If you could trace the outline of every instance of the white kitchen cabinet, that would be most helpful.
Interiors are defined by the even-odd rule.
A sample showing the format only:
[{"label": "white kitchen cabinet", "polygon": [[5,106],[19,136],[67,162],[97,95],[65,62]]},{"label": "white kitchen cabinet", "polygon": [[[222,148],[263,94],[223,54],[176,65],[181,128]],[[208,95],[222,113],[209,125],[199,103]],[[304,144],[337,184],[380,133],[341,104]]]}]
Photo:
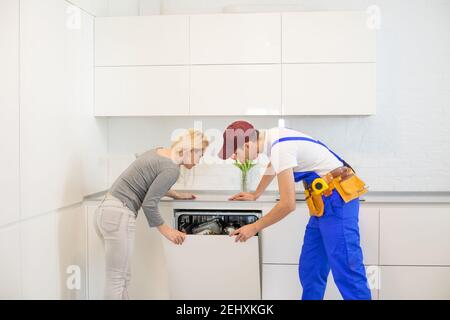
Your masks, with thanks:
[{"label": "white kitchen cabinet", "polygon": [[297,300],[301,299],[302,289],[299,282],[298,269],[298,264],[262,264],[262,300]]},{"label": "white kitchen cabinet", "polygon": [[281,115],[281,69],[280,65],[218,65],[214,66],[191,66],[191,97],[190,114],[196,115]]},{"label": "white kitchen cabinet", "polygon": [[[298,270],[298,264],[264,264],[262,271],[262,300],[297,300],[301,299],[302,293],[302,288],[299,281]],[[324,297],[325,300],[341,300],[342,297],[335,283],[331,271],[327,281],[327,285]],[[372,290],[371,293],[374,300],[378,299],[378,290]]]},{"label": "white kitchen cabinet", "polygon": [[450,266],[450,206],[416,205],[418,206],[388,207],[383,207],[380,211],[380,265],[431,265]]},{"label": "white kitchen cabinet", "polygon": [[259,241],[259,237],[253,237],[244,243],[236,243],[234,238],[227,235],[210,235],[206,236],[196,235],[187,235],[185,242],[180,247],[164,239],[164,244],[172,299],[198,299],[215,300],[238,299],[253,300],[261,298],[260,287]]},{"label": "white kitchen cabinet", "polygon": [[375,62],[375,29],[369,27],[368,23],[369,17],[365,12],[354,12],[295,12],[282,14],[282,33],[283,55],[282,59],[283,63],[317,63],[340,62]]},{"label": "white kitchen cabinet", "polygon": [[0,265],[0,300],[13,299],[21,299],[21,256],[20,233],[20,225],[18,224],[0,228],[0,255],[2,258],[2,262]]},{"label": "white kitchen cabinet", "polygon": [[177,65],[189,63],[189,17],[180,15],[154,15],[152,16],[130,17],[106,17],[96,18],[95,27],[95,62],[96,66],[115,66],[138,65]]},{"label": "white kitchen cabinet", "polygon": [[87,254],[88,268],[87,272],[88,284],[88,299],[93,300],[100,300],[104,298],[105,261],[105,252],[103,244],[95,228],[95,212],[100,202],[85,203],[85,210],[87,226]]},{"label": "white kitchen cabinet", "polygon": [[360,207],[359,219],[360,239],[361,247],[363,251],[363,257],[365,265],[379,265],[379,207],[370,207],[361,202]]},{"label": "white kitchen cabinet", "polygon": [[[303,203],[297,203],[297,209],[282,220],[266,229],[262,231],[262,262],[265,263],[292,264],[298,264],[299,260],[300,252],[303,243],[303,239],[306,227],[310,217],[306,205]],[[276,203],[263,206],[263,214],[265,214],[271,210]]]},{"label": "white kitchen cabinet", "polygon": [[163,115],[187,115],[189,112],[189,67],[185,66],[150,66],[148,67],[96,67],[95,86],[96,90],[95,97],[95,116],[140,116]]},{"label": "white kitchen cabinet", "polygon": [[331,63],[329,64],[287,64],[283,65],[283,82],[282,105],[283,115],[350,115],[354,114],[365,115],[375,114],[376,99],[375,84],[375,63],[343,63],[335,64]]},{"label": "white kitchen cabinet", "polygon": [[450,300],[450,267],[411,266],[381,266],[380,289],[380,299],[387,300],[412,300],[435,299]]},{"label": "white kitchen cabinet", "polygon": [[[310,217],[305,203],[298,203],[295,211],[279,222],[266,229],[262,233],[262,263],[287,264],[298,264],[300,253],[302,246],[305,229]],[[364,258],[364,263],[368,265],[378,265],[378,225],[379,215],[378,208],[372,208],[361,205],[359,219],[361,242]],[[263,213],[267,213],[275,204],[268,206],[264,206]]]},{"label": "white kitchen cabinet", "polygon": [[262,14],[223,14],[201,15],[192,15],[190,18],[190,40],[191,64],[230,64],[263,63],[281,63],[281,18],[280,14],[264,13]]}]

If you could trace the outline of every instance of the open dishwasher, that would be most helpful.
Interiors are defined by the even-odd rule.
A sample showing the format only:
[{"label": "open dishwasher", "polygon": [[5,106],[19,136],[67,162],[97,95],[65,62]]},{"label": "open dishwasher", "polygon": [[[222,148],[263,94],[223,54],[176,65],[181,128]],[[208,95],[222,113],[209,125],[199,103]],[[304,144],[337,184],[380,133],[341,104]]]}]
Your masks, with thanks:
[{"label": "open dishwasher", "polygon": [[242,243],[235,243],[235,237],[229,236],[233,231],[243,226],[254,222],[261,217],[262,212],[258,210],[202,210],[174,209],[174,220],[175,228],[188,234],[185,241],[180,247],[164,239],[164,248],[168,270],[171,299],[205,299],[209,300],[232,299],[261,299],[260,273],[259,234]]}]

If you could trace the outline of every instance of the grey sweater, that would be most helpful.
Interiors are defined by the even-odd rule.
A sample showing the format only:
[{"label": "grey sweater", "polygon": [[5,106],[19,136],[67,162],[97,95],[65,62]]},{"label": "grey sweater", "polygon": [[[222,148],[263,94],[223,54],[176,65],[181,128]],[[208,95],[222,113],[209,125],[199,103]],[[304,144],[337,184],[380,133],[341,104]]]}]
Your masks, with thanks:
[{"label": "grey sweater", "polygon": [[143,211],[146,216],[150,227],[161,226],[164,222],[159,212],[158,205],[160,200],[178,179],[180,172],[180,167],[170,159],[157,154],[156,149],[153,149],[144,153],[135,160],[119,177],[111,187],[110,192],[112,195],[120,200],[131,210],[137,214],[138,210],[142,207]]}]

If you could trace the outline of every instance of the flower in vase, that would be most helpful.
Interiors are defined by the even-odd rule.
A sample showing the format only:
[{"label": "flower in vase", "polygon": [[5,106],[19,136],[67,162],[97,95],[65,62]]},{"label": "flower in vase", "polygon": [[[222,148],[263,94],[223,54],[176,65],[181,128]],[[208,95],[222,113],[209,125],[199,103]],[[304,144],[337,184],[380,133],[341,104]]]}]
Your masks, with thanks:
[{"label": "flower in vase", "polygon": [[251,169],[255,166],[257,165],[250,160],[246,160],[245,162],[241,163],[241,162],[237,160],[232,164],[241,170],[241,191],[244,192],[248,191],[248,174]]}]

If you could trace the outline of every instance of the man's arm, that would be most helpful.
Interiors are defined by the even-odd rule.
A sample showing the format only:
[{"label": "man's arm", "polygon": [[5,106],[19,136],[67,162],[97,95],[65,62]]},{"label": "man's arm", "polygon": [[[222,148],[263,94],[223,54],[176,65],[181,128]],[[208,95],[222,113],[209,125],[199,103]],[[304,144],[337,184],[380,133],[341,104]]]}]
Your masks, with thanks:
[{"label": "man's arm", "polygon": [[272,167],[271,163],[269,163],[262,178],[261,179],[255,191],[253,192],[242,192],[235,195],[228,200],[248,201],[252,201],[258,199],[264,192],[273,180],[275,176],[276,176]]},{"label": "man's arm", "polygon": [[280,201],[263,217],[252,224],[243,227],[235,231],[232,235],[237,235],[236,241],[244,242],[251,237],[265,228],[280,221],[290,213],[295,210],[296,206],[295,186],[293,176],[293,169],[291,168],[281,172],[277,175],[280,195]]}]

